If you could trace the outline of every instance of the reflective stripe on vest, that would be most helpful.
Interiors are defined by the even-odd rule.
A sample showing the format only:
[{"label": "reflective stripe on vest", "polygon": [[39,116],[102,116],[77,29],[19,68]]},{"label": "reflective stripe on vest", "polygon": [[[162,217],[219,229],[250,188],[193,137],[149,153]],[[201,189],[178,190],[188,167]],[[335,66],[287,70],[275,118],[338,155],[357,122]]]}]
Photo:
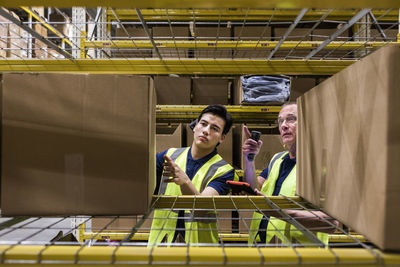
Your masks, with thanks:
[{"label": "reflective stripe on vest", "polygon": [[[266,231],[266,243],[269,243],[274,236],[276,236],[285,243],[290,242],[294,239],[301,243],[310,243],[310,241],[299,231],[292,225],[276,218],[270,217]],[[272,160],[275,161],[268,176],[261,189],[261,192],[268,196],[272,196],[276,182],[278,179],[280,167],[283,161],[283,157],[289,153],[285,153],[279,153],[275,155]],[[279,194],[287,196],[294,196],[296,188],[296,164],[282,184]],[[255,242],[259,228],[260,223],[263,217],[263,215],[257,212],[255,212],[251,223],[248,243],[252,243]],[[317,233],[317,237],[324,243],[328,243],[328,235],[323,233]]]},{"label": "reflective stripe on vest", "polygon": [[[182,155],[185,150],[189,150],[189,148],[182,147],[184,148],[179,148],[175,150],[169,149],[166,154],[174,161],[176,161],[179,156]],[[167,187],[168,183],[164,182],[164,178],[165,179],[169,178],[163,175],[162,175],[160,183],[160,186],[158,194],[160,195],[164,195]],[[184,154],[187,155],[187,153]]]},{"label": "reflective stripe on vest", "polygon": [[[188,211],[185,211],[185,241],[188,243],[218,243],[218,236],[215,212],[204,212],[197,218]],[[149,245],[156,245],[165,239],[169,243],[173,242],[177,220],[177,212],[165,210],[155,210],[154,216],[149,238]],[[220,155],[216,154],[204,164],[200,168],[193,177],[192,182],[195,188],[201,193],[211,181],[233,169],[234,168],[223,160]],[[186,166],[189,148],[190,147],[178,149],[170,149],[166,152],[182,170],[186,170]],[[160,186],[159,194],[175,196],[182,195],[179,184],[171,183],[163,183],[164,178],[163,176]],[[235,174],[235,180],[238,180],[237,176]]]}]

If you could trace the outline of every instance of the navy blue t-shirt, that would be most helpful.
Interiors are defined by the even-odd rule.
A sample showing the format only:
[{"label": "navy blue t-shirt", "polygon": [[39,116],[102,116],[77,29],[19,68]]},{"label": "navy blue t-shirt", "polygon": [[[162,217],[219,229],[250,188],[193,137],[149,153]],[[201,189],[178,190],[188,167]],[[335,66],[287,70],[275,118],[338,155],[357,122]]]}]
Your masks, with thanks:
[{"label": "navy blue t-shirt", "polygon": [[[278,196],[280,192],[283,183],[290,173],[296,164],[296,158],[290,159],[290,158],[289,154],[287,154],[281,159],[283,160],[280,166],[278,178],[275,184],[274,190],[272,194],[272,196]],[[258,234],[262,242],[266,242],[266,231],[268,224],[268,220],[264,217],[260,222]],[[268,179],[267,174],[268,176],[268,167],[261,172],[260,176],[266,179]]]},{"label": "navy blue t-shirt", "polygon": [[[200,159],[196,160],[192,158],[191,153],[191,148],[189,148],[187,159],[186,168],[185,172],[188,176],[191,181],[195,175],[200,168],[210,159],[217,154],[216,148],[214,151]],[[230,189],[226,182],[228,180],[233,180],[234,176],[234,168],[232,170],[226,173],[211,181],[208,185],[213,188],[221,195],[227,195]],[[158,194],[159,187],[162,175],[164,158],[163,157],[167,152],[166,150],[156,155],[156,170],[157,184],[155,189],[154,194]]]}]

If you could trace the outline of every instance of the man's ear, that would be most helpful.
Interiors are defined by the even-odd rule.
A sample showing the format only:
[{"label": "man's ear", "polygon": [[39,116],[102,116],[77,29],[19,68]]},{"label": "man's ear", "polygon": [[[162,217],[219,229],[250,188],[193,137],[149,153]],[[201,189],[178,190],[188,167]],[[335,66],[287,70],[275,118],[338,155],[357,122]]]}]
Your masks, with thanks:
[{"label": "man's ear", "polygon": [[223,133],[219,142],[220,143],[222,143],[225,139],[226,135],[224,134]]},{"label": "man's ear", "polygon": [[194,129],[197,123],[198,123],[198,119],[196,119],[192,121],[189,125],[189,126],[192,131],[194,131]]}]

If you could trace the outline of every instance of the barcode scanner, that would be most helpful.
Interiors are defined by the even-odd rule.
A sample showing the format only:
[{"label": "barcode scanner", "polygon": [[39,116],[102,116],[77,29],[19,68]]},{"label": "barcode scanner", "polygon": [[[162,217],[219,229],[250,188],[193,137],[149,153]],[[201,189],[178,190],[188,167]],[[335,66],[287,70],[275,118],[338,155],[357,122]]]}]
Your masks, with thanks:
[{"label": "barcode scanner", "polygon": [[[257,131],[252,131],[251,133],[251,137],[249,137],[257,142],[259,141],[261,134],[261,132]],[[255,156],[255,154],[254,153],[250,153],[247,155],[247,159],[250,161],[253,161]]]}]

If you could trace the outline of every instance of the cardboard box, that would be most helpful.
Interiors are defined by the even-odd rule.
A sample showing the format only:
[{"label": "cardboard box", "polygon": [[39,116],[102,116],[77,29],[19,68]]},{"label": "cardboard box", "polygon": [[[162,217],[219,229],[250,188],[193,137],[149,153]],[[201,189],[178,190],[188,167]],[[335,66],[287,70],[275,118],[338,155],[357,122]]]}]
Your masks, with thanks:
[{"label": "cardboard box", "polygon": [[[20,46],[21,34],[21,28],[17,25],[11,22],[8,26],[8,47],[9,49],[7,55],[8,57],[13,58],[19,59],[21,56],[21,48],[24,48]],[[19,18],[14,12],[10,11],[9,13],[15,18],[19,20]]]},{"label": "cardboard box", "polygon": [[[334,50],[323,50],[313,56],[316,57],[325,57],[328,59],[332,59],[332,58],[336,59],[342,57],[349,58],[353,56],[350,52],[350,50],[336,49]],[[337,28],[333,28],[329,29],[314,29],[312,33],[311,40],[314,41],[324,41],[328,39],[333,34],[339,29]],[[345,42],[351,40],[349,37],[349,31],[347,30],[341,34],[332,41],[341,42]]]},{"label": "cardboard box", "polygon": [[128,75],[83,75],[61,74],[3,74],[2,154],[1,209],[3,215],[9,216],[22,215],[121,215],[144,214],[147,210],[155,185],[155,97],[153,84],[151,78]]},{"label": "cardboard box", "polygon": [[[34,38],[34,42],[33,44],[35,57],[38,58],[43,59],[48,58],[47,47],[47,45],[38,39],[36,38]],[[46,38],[47,36],[47,28],[46,28],[40,24],[35,24],[34,26],[34,30],[42,36]]]},{"label": "cardboard box", "polygon": [[[57,29],[60,33],[66,36],[70,35],[69,34],[70,23],[69,22],[65,20],[64,16],[61,15],[57,13],[51,13],[49,17],[49,20],[52,26]],[[48,33],[51,34],[51,33],[52,32]]]},{"label": "cardboard box", "polygon": [[[152,48],[146,48],[148,49],[140,48],[136,48],[133,41],[146,41],[150,39],[147,34],[141,25],[138,26],[134,25],[130,25],[124,24],[124,27],[120,26],[115,29],[115,39],[119,40],[126,41],[132,40],[132,47],[126,48],[114,48],[110,51],[112,51],[112,57],[123,58],[152,57]],[[150,33],[151,35],[151,29],[149,29]]]},{"label": "cardboard box", "polygon": [[218,104],[227,105],[229,101],[230,89],[230,81],[227,79],[205,78],[200,78],[198,79],[193,79],[193,84],[192,93],[193,95],[192,104],[197,105],[203,105]]},{"label": "cardboard box", "polygon": [[[388,40],[393,42],[397,41],[398,31],[398,29],[394,27],[395,28],[387,29],[382,29],[386,36]],[[383,37],[377,29],[371,29],[370,32],[370,39],[374,41],[384,41]]]},{"label": "cardboard box", "polygon": [[218,233],[232,233],[232,211],[218,211],[217,214],[217,219]]},{"label": "cardboard box", "polygon": [[[226,135],[224,140],[217,148],[217,150],[220,156],[228,163],[232,165],[232,154],[233,156],[232,150],[233,146],[232,141],[232,131],[229,131]],[[189,128],[188,124],[186,127],[187,139],[187,146],[191,146],[193,142],[193,131]]]},{"label": "cardboard box", "polygon": [[177,77],[157,76],[154,80],[155,87],[157,96],[157,104],[162,105],[190,105],[191,101],[191,79],[188,77]]},{"label": "cardboard box", "polygon": [[297,193],[309,201],[321,207],[329,214],[362,234],[382,249],[400,251],[400,178],[400,173],[397,165],[400,159],[400,144],[399,140],[400,122],[398,118],[400,111],[400,93],[399,89],[400,79],[400,46],[386,46],[348,67],[311,90],[297,100],[298,105],[297,176]]},{"label": "cardboard box", "polygon": [[[196,26],[191,32],[192,37],[194,37],[196,41],[210,41],[210,43],[215,43],[221,41],[231,40],[231,29],[226,27],[198,27]],[[232,49],[218,49],[214,46],[209,47],[211,48],[206,48],[202,49],[198,48],[194,50],[194,57],[197,58],[232,58]]]},{"label": "cardboard box", "polygon": [[[152,220],[155,212],[151,212],[149,215],[140,226],[138,225],[143,216],[144,215],[122,216],[117,218],[113,217],[94,217],[91,221],[91,230],[94,232],[100,232],[104,233],[111,232],[130,232],[135,226],[138,230],[138,232],[150,232]],[[107,239],[107,236],[105,236],[104,239]]]},{"label": "cardboard box", "polygon": [[295,101],[298,97],[303,95],[303,94],[311,89],[316,86],[317,83],[316,78],[295,77],[292,77],[291,82],[290,95],[290,99],[291,101]]},{"label": "cardboard box", "polygon": [[156,152],[158,153],[162,152],[167,149],[172,148],[178,148],[182,147],[182,126],[181,124],[175,125],[162,125],[158,124],[156,130]]},{"label": "cardboard box", "polygon": [[[285,49],[281,48],[274,54],[273,58],[282,58],[297,59],[302,58],[308,55],[312,50],[310,49],[304,49],[296,48],[289,56],[289,51],[290,53],[291,49]],[[294,28],[289,35],[285,40],[286,41],[311,41],[311,33],[310,28]],[[285,25],[283,28],[279,27],[274,27],[273,30],[274,35],[273,40],[278,41],[280,41],[286,32],[289,26],[290,25]]]},{"label": "cardboard box", "polygon": [[239,223],[238,222],[239,228],[239,233],[244,234],[248,234],[250,230],[250,227],[254,211],[244,211],[240,210],[239,213],[239,219],[238,217]]},{"label": "cardboard box", "polygon": [[[187,26],[179,27],[172,27],[167,26],[163,27],[152,27],[153,37],[155,42],[164,41],[183,41],[189,39],[189,29]],[[159,50],[159,51],[163,58],[188,58],[188,49],[182,48],[165,48]],[[153,57],[158,57],[158,56],[153,49]]]},{"label": "cardboard box", "polygon": [[4,58],[7,57],[8,37],[8,26],[7,22],[9,22],[10,21],[1,16],[0,17],[0,58]]},{"label": "cardboard box", "polygon": [[[256,41],[254,42],[263,41],[271,41],[271,26],[236,26],[234,29],[234,41],[238,42],[243,41]],[[262,46],[260,43],[257,49],[252,48],[250,49],[235,49],[233,52],[233,58],[267,58],[271,51],[268,47]]]}]

